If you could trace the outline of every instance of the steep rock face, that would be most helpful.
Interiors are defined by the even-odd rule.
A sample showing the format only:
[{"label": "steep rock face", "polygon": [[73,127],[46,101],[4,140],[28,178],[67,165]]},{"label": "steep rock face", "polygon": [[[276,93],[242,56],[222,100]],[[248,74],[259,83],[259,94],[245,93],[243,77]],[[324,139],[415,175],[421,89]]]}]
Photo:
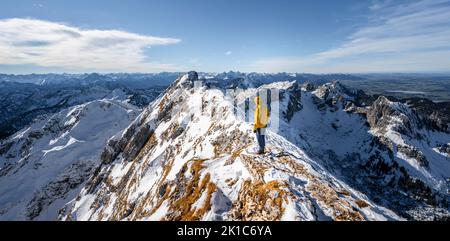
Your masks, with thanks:
[{"label": "steep rock face", "polygon": [[319,110],[324,111],[328,109],[333,112],[337,111],[341,107],[346,106],[349,101],[355,102],[354,93],[338,82],[335,81],[330,83],[324,84],[311,92],[314,93],[313,98],[314,102]]},{"label": "steep rock face", "polygon": [[412,108],[414,108],[420,115],[422,121],[427,127],[429,129],[437,131],[450,133],[450,102],[442,102],[436,103],[427,99],[417,98],[409,98],[411,99],[406,99],[405,103]]},{"label": "steep rock face", "polygon": [[[422,179],[438,185],[436,186],[432,185],[445,193],[445,183],[446,172],[449,171],[447,164],[448,160],[443,156],[435,155],[435,150],[443,145],[439,143],[447,143],[449,138],[447,133],[443,132],[438,132],[424,122],[425,117],[419,114],[416,110],[411,108],[404,104],[390,101],[384,97],[379,97],[367,111],[367,119],[373,133],[382,140],[386,146],[400,158],[405,160],[423,174]],[[430,175],[434,178],[425,178]],[[435,180],[440,180],[441,184]],[[439,185],[444,185],[442,189]]]},{"label": "steep rock face", "polygon": [[408,136],[416,138],[420,138],[420,135],[415,131],[423,128],[422,123],[416,113],[405,105],[400,103],[394,102],[389,101],[386,97],[380,96],[371,106],[367,112],[367,118],[368,122],[372,128],[382,132],[386,132],[390,128],[394,128],[398,132]]},{"label": "steep rock face", "polygon": [[[64,220],[331,220],[368,220],[401,219],[396,214],[374,203],[330,174],[320,165],[311,159],[302,150],[274,132],[269,131],[267,137],[269,154],[261,156],[253,154],[256,146],[250,124],[234,116],[232,103],[226,99],[222,90],[209,87],[192,88],[191,83],[193,79],[186,75],[178,80],[157,100],[148,107],[122,134],[111,139],[104,153],[103,164],[97,169],[89,182],[77,197],[62,209],[60,218]],[[252,97],[256,89],[245,92],[240,100]],[[139,146],[137,153],[130,146]]]},{"label": "steep rock face", "polygon": [[47,184],[38,191],[34,193],[33,197],[27,205],[25,215],[29,220],[33,220],[39,217],[44,220],[51,220],[56,218],[56,213],[48,213],[48,209],[51,208],[52,204],[56,206],[59,210],[60,206],[57,202],[59,200],[68,200],[69,195],[73,196],[73,191],[78,189],[90,176],[94,167],[93,163],[88,161],[80,161],[71,165],[65,169],[52,181]]},{"label": "steep rock face", "polygon": [[367,119],[370,126],[374,128],[385,129],[390,123],[390,119],[393,114],[397,111],[391,106],[391,102],[385,97],[381,96],[374,102],[367,114]]},{"label": "steep rock face", "polygon": [[288,122],[291,121],[292,118],[295,113],[299,111],[303,108],[300,99],[301,101],[301,87],[297,84],[293,84],[292,86],[285,91],[283,90],[281,94],[281,96],[285,96],[286,93],[288,93],[289,97],[288,105],[286,110],[284,114],[285,117]]},{"label": "steep rock face", "polygon": [[105,145],[107,140],[127,126],[136,116],[139,111],[136,107],[114,100],[104,99],[83,104],[62,111],[48,118],[42,118],[3,142],[0,146],[0,198],[0,220],[53,220],[57,219],[59,209],[78,193],[98,165],[100,158],[100,154]]},{"label": "steep rock face", "polygon": [[[362,92],[350,90],[336,82],[308,90],[303,87],[300,102],[303,108],[292,114],[282,113],[290,123],[281,123],[281,135],[307,152],[313,159],[326,166],[328,170],[344,179],[346,183],[363,192],[379,204],[386,205],[408,219],[444,218],[449,215],[448,198],[448,180],[450,168],[448,157],[439,150],[445,148],[440,148],[450,141],[450,136],[444,132],[438,132],[424,124],[423,119],[419,112],[405,104],[390,101],[386,98],[381,96],[375,100]],[[289,97],[282,105],[288,106]]]}]

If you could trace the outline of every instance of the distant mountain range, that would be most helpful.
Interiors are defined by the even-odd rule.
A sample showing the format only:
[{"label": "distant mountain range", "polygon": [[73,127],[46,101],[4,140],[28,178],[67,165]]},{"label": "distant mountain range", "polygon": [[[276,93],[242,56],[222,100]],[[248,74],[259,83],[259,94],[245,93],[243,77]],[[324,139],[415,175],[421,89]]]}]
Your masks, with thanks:
[{"label": "distant mountain range", "polygon": [[[139,107],[146,106],[177,78],[183,73],[171,72],[152,74],[131,74],[127,73],[105,74],[94,73],[90,74],[46,74],[12,75],[0,74],[0,138],[5,138],[27,125],[36,117],[48,113],[55,113],[67,107],[108,96],[114,91],[120,91],[129,97],[129,101]],[[301,73],[244,73],[231,71],[220,73],[198,73],[200,79],[218,85],[222,88],[237,88],[258,87],[264,84],[282,81],[297,81],[297,83],[313,83],[317,85],[337,81],[354,88],[363,90],[370,94],[387,96],[398,100],[419,97],[441,102],[450,101],[450,77],[442,74],[360,74],[356,75],[342,74],[334,74],[320,75]]]},{"label": "distant mountain range", "polygon": [[[127,83],[133,86],[143,88],[157,86],[169,86],[176,78],[182,74],[181,72],[164,72],[162,73],[147,74],[131,73],[122,73],[100,74],[96,73],[86,74],[40,74],[16,75],[0,74],[0,82],[6,82],[27,83],[39,85],[85,85],[97,82],[112,81],[120,83]],[[350,79],[355,80],[360,78],[352,75],[344,74],[334,74],[320,75],[301,73],[278,73],[274,74],[266,73],[244,73],[231,71],[220,73],[199,73],[200,78],[213,78],[218,80],[237,79],[246,79],[252,82],[262,84],[280,81],[294,80],[303,81],[325,81]]]},{"label": "distant mountain range", "polygon": [[14,75],[0,74],[0,82],[10,82],[34,84],[44,86],[54,85],[69,86],[89,85],[98,82],[113,82],[126,84],[135,88],[145,88],[157,86],[167,86],[182,73],[168,73],[146,74],[129,74],[125,73],[105,74],[92,73],[90,74],[41,74],[19,75]]}]

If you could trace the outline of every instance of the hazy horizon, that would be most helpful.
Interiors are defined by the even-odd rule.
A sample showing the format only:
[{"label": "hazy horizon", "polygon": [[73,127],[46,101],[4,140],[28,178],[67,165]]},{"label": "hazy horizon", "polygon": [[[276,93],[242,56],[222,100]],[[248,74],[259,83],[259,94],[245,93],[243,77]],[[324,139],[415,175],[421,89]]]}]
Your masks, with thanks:
[{"label": "hazy horizon", "polygon": [[17,76],[24,75],[22,76],[31,75],[84,75],[97,74],[101,75],[118,74],[131,74],[129,75],[137,74],[135,75],[144,74],[142,75],[149,74],[178,73],[182,74],[187,72],[194,71],[200,73],[209,74],[213,74],[232,73],[230,72],[245,74],[255,73],[262,74],[299,74],[322,75],[443,75],[445,76],[450,75],[450,71],[446,72],[432,72],[434,71],[426,72],[364,72],[334,72],[326,73],[304,72],[260,72],[252,71],[248,72],[244,71],[232,70],[217,72],[213,72],[199,71],[192,69],[194,70],[182,71],[171,71],[149,72],[103,72],[99,71],[87,72],[40,72],[32,73],[34,72],[26,73],[12,73],[0,72],[0,75],[10,75]]}]

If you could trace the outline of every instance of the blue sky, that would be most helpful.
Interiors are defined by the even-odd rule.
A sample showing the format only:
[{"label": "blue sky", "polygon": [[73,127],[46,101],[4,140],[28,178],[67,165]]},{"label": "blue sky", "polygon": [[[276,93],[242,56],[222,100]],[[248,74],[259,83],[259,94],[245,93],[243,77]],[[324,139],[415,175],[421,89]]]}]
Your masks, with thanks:
[{"label": "blue sky", "polygon": [[1,0],[0,6],[0,73],[92,72],[150,72],[195,70],[209,72],[235,71],[336,73],[393,72],[450,72],[450,0],[338,0],[307,1],[295,0],[142,0],[84,0],[72,1],[50,0]]}]

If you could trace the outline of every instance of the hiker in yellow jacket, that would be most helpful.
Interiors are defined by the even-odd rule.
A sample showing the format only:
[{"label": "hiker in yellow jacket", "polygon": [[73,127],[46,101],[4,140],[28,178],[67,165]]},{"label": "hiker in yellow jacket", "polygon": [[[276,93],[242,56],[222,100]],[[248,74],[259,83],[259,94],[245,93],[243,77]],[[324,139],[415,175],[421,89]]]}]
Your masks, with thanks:
[{"label": "hiker in yellow jacket", "polygon": [[256,107],[254,115],[254,125],[253,132],[256,133],[257,139],[259,145],[259,149],[258,154],[264,154],[265,150],[265,128],[267,128],[267,126],[269,119],[269,112],[266,105],[263,103],[261,103],[261,99],[259,95],[254,100]]}]

